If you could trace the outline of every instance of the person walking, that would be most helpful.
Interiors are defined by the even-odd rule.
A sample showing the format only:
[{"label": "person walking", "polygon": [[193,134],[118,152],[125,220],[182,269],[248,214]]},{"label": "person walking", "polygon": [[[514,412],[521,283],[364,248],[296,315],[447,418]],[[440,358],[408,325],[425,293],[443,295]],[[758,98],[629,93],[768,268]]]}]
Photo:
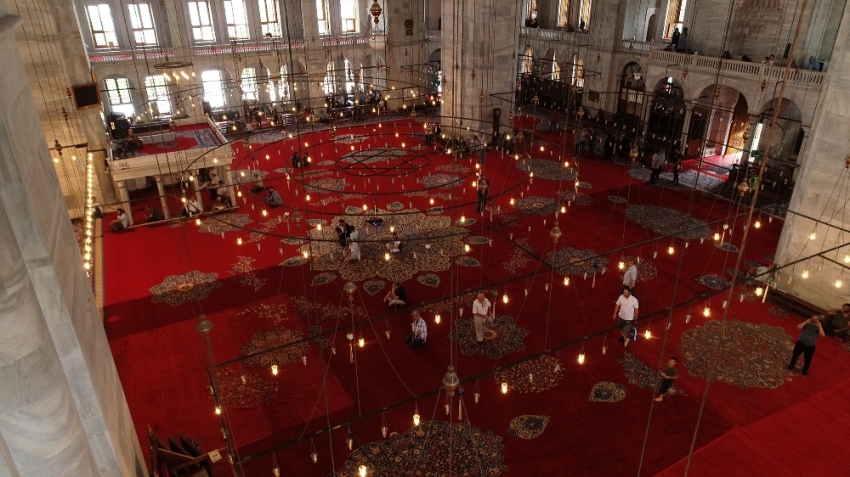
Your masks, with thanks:
[{"label": "person walking", "polygon": [[484,293],[478,293],[476,300],[474,300],[472,308],[476,340],[478,342],[483,342],[484,338],[485,321],[493,319],[493,314],[491,311],[491,303],[485,297]]},{"label": "person walking", "polygon": [[481,174],[477,183],[478,192],[477,195],[477,210],[479,214],[483,214],[486,204],[488,198],[490,183],[484,174]]},{"label": "person walking", "polygon": [[803,354],[805,361],[801,373],[802,376],[808,376],[808,372],[815,350],[817,338],[825,335],[819,316],[813,315],[812,317],[803,321],[797,325],[798,329],[802,330],[794,347],[792,354],[791,360],[787,369],[793,371],[801,354]]},{"label": "person walking", "polygon": [[659,396],[654,400],[660,403],[665,395],[670,395],[672,386],[675,380],[678,379],[678,375],[676,367],[678,360],[675,356],[671,356],[664,370],[660,374],[662,381],[659,391]]},{"label": "person walking", "polygon": [[616,301],[613,319],[618,320],[618,327],[621,331],[622,336],[618,339],[625,347],[630,342],[629,333],[635,320],[637,319],[639,306],[638,300],[631,294],[628,287],[624,286],[622,295]]},{"label": "person walking", "polygon": [[635,263],[635,258],[629,257],[626,261],[626,269],[623,278],[623,287],[629,287],[630,294],[634,295],[634,287],[636,282],[637,276],[637,269]]}]

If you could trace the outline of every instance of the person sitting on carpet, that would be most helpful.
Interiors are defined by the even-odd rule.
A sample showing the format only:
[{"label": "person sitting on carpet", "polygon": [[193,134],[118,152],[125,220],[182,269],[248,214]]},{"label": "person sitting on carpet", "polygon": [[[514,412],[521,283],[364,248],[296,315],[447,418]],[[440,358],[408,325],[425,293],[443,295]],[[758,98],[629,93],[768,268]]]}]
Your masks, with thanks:
[{"label": "person sitting on carpet", "polygon": [[293,169],[294,168],[299,168],[301,165],[301,160],[299,155],[298,152],[294,152],[291,159]]},{"label": "person sitting on carpet", "polygon": [[427,341],[427,324],[421,316],[419,311],[414,310],[411,315],[411,325],[412,333],[405,337],[405,343],[412,349],[417,348]]},{"label": "person sitting on carpet", "polygon": [[185,204],[181,213],[185,217],[190,217],[197,214],[200,214],[203,210],[200,204],[195,197],[190,197]]},{"label": "person sitting on carpet", "polygon": [[823,322],[824,332],[828,335],[845,341],[848,337],[848,329],[850,329],[850,303],[844,303],[841,309],[834,309],[829,311]]},{"label": "person sitting on carpet", "polygon": [[216,193],[217,195],[217,200],[224,205],[228,207],[232,206],[230,199],[227,192],[227,189],[222,181],[218,181]]},{"label": "person sitting on carpet", "polygon": [[352,237],[347,240],[348,244],[348,249],[344,258],[344,262],[347,262],[355,260],[359,261],[361,258],[359,243]]},{"label": "person sitting on carpet", "polygon": [[280,194],[275,191],[273,186],[269,186],[267,189],[267,193],[264,197],[264,202],[270,206],[274,208],[283,205],[283,202]]},{"label": "person sitting on carpet", "polygon": [[802,376],[807,376],[811,360],[814,354],[817,338],[825,335],[820,319],[816,314],[811,317],[801,322],[796,328],[802,330],[792,352],[792,357],[787,369],[792,372],[801,354],[803,354],[805,362],[801,372]]},{"label": "person sitting on carpet", "polygon": [[263,173],[256,169],[253,173],[254,184],[251,189],[253,193],[259,193],[264,190],[264,186]]},{"label": "person sitting on carpet", "polygon": [[392,237],[392,241],[386,244],[386,248],[388,252],[393,253],[399,253],[403,247],[402,242],[398,238],[397,233],[393,232]]},{"label": "person sitting on carpet", "polygon": [[401,285],[397,283],[393,283],[389,292],[385,295],[384,301],[390,306],[404,306],[407,300],[406,291]]},{"label": "person sitting on carpet", "polygon": [[128,226],[128,218],[123,208],[118,208],[116,217],[110,224],[110,230],[113,232],[119,232],[125,230]]},{"label": "person sitting on carpet", "polygon": [[661,402],[664,396],[672,394],[671,389],[674,382],[678,378],[676,368],[678,360],[675,356],[671,356],[667,363],[666,368],[659,374],[662,379],[662,383],[659,392],[659,396],[654,400],[657,402]]},{"label": "person sitting on carpet", "polygon": [[164,220],[162,213],[155,206],[149,206],[145,208],[146,212],[145,214],[146,222],[150,223],[159,221]]}]

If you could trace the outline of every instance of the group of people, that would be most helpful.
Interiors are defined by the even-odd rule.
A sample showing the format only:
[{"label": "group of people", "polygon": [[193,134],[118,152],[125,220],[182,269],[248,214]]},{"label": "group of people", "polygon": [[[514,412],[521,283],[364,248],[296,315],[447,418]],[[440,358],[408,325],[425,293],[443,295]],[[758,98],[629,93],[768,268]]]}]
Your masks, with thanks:
[{"label": "group of people", "polygon": [[681,168],[682,155],[674,147],[670,151],[670,156],[668,157],[664,149],[656,149],[650,158],[650,167],[652,171],[649,182],[655,185],[658,181],[661,173],[668,164],[671,166],[673,175],[673,184],[679,184],[679,175]]}]

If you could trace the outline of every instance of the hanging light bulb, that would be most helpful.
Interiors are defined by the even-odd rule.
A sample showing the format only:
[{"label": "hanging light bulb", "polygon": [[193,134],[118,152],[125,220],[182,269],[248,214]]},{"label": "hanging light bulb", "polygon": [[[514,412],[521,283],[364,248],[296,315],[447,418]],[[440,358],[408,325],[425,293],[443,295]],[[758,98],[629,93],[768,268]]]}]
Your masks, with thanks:
[{"label": "hanging light bulb", "polygon": [[507,304],[509,300],[507,293],[503,294],[502,302],[506,304]]},{"label": "hanging light bulb", "polygon": [[390,253],[385,253],[385,256],[384,254],[385,261],[389,261],[391,257],[390,258]]},{"label": "hanging light bulb", "polygon": [[237,237],[237,243],[238,245],[242,245],[242,240],[240,236],[238,239]]},{"label": "hanging light bulb", "polygon": [[433,205],[434,203],[434,199],[432,198],[429,199],[430,205]]},{"label": "hanging light bulb", "polygon": [[311,199],[310,195],[308,193],[306,196],[306,201],[310,201]]},{"label": "hanging light bulb", "polygon": [[199,226],[201,225],[201,219],[199,218],[198,217],[195,221],[196,225]]},{"label": "hanging light bulb", "polygon": [[845,255],[844,260],[845,263],[850,263],[850,255]]},{"label": "hanging light bulb", "polygon": [[713,237],[715,242],[720,240],[720,234],[719,232],[715,232]]},{"label": "hanging light bulb", "polygon": [[608,349],[607,345],[603,344],[602,349],[602,354],[605,355],[606,355]]},{"label": "hanging light bulb", "polygon": [[360,465],[359,468],[359,477],[366,477],[367,475],[367,467],[364,465]]},{"label": "hanging light bulb", "polygon": [[280,468],[278,467],[274,467],[273,470],[273,476],[276,477],[280,477]]},{"label": "hanging light bulb", "polygon": [[347,437],[347,445],[349,450],[352,450],[353,448],[353,439],[349,437],[348,439]]},{"label": "hanging light bulb", "polygon": [[760,228],[761,227],[761,223],[760,220],[758,220],[754,223],[754,227],[756,228]]},{"label": "hanging light bulb", "polygon": [[650,329],[647,328],[645,331],[645,339],[650,339],[651,337],[651,333]]},{"label": "hanging light bulb", "polygon": [[668,254],[669,254],[673,255],[675,250],[673,245],[672,245],[668,247]]},{"label": "hanging light bulb", "polygon": [[439,324],[441,320],[441,316],[438,314],[434,315],[435,323]]},{"label": "hanging light bulb", "polygon": [[465,221],[465,216],[462,215],[460,218],[460,222],[463,223],[465,223],[466,219]]},{"label": "hanging light bulb", "polygon": [[471,249],[472,248],[468,245],[470,244],[465,244],[464,247],[465,252],[469,252]]},{"label": "hanging light bulb", "polygon": [[222,411],[220,406],[216,406],[215,409],[215,414],[220,416]]},{"label": "hanging light bulb", "polygon": [[420,415],[417,413],[416,412],[413,416],[413,422],[414,426],[419,426],[420,422]]},{"label": "hanging light bulb", "polygon": [[585,354],[586,353],[582,352],[578,355],[578,362],[579,364],[583,364],[585,360]]},{"label": "hanging light bulb", "polygon": [[381,429],[382,437],[386,437],[388,433],[388,426],[385,425],[381,427]]},{"label": "hanging light bulb", "polygon": [[809,276],[809,270],[805,269],[804,269],[801,275],[801,276],[803,279],[807,279]]},{"label": "hanging light bulb", "polygon": [[501,390],[503,394],[506,394],[508,391],[508,383],[506,382],[502,382],[501,385]]},{"label": "hanging light bulb", "polygon": [[811,240],[815,240],[816,238],[816,234],[814,231],[810,234],[809,239]]},{"label": "hanging light bulb", "polygon": [[304,259],[308,259],[309,257],[309,253],[306,249],[305,252],[304,250],[302,254],[304,258]]},{"label": "hanging light bulb", "polygon": [[841,288],[843,283],[841,279],[842,278],[840,278],[836,280],[835,285],[836,288]]},{"label": "hanging light bulb", "polygon": [[706,317],[710,316],[710,308],[707,306],[705,306],[703,311],[703,315]]},{"label": "hanging light bulb", "polygon": [[362,336],[358,341],[358,346],[362,348],[365,346],[365,340]]},{"label": "hanging light bulb", "polygon": [[271,366],[271,370],[272,374],[276,376],[278,373],[278,368],[277,364],[272,364]]},{"label": "hanging light bulb", "polygon": [[512,198],[510,200],[510,205],[514,205],[515,204],[515,200],[516,199]]},{"label": "hanging light bulb", "polygon": [[564,206],[561,207],[561,213],[563,213],[561,214],[566,213],[566,207]]},{"label": "hanging light bulb", "polygon": [[755,291],[756,296],[761,297],[764,291],[764,289],[760,286],[756,288]]},{"label": "hanging light bulb", "polygon": [[569,279],[569,277],[564,277],[564,282],[563,282],[565,286],[568,286],[570,282]]},{"label": "hanging light bulb", "polygon": [[623,260],[620,260],[618,263],[618,267],[621,271],[622,270],[625,268],[625,264]]},{"label": "hanging light bulb", "polygon": [[312,451],[314,452],[311,452],[311,458],[314,464],[317,463],[318,459],[318,454],[316,451]]}]

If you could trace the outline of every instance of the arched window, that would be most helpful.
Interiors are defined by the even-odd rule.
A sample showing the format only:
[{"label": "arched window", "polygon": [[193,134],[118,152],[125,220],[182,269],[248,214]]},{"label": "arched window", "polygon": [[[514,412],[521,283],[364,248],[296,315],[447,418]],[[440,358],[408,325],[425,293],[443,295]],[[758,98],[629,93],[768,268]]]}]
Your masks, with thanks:
[{"label": "arched window", "polygon": [[521,60],[521,73],[531,73],[533,66],[533,50],[531,46],[527,45],[524,53]]},{"label": "arched window", "polygon": [[279,72],[280,76],[280,80],[278,83],[278,96],[281,101],[290,101],[290,83],[289,81],[287,65],[281,65]]},{"label": "arched window", "polygon": [[243,101],[256,101],[258,98],[258,92],[256,78],[256,69],[252,67],[245,67],[241,73],[241,81],[242,97]]},{"label": "arched window", "polygon": [[209,103],[212,108],[217,108],[226,106],[225,90],[224,89],[223,82],[224,78],[221,70],[215,69],[204,71],[201,75],[205,100]]},{"label": "arched window", "polygon": [[572,84],[579,88],[583,88],[584,84],[584,71],[583,60],[580,55],[575,55],[574,60],[572,76]]},{"label": "arched window", "polygon": [[592,0],[581,0],[578,23],[579,31],[588,31],[590,28]]},{"label": "arched window", "polygon": [[145,88],[149,104],[149,109],[153,117],[168,116],[171,114],[171,105],[165,80],[163,74],[145,77]]},{"label": "arched window", "polygon": [[553,54],[552,61],[552,80],[558,81],[561,77],[561,67],[556,60],[555,56]]},{"label": "arched window", "polygon": [[135,112],[129,81],[125,76],[120,78],[108,78],[104,80],[104,86],[109,103],[110,109],[115,112],[121,113],[128,117],[134,116]]},{"label": "arched window", "polygon": [[348,59],[344,59],[345,89],[346,93],[354,93],[356,85],[354,72],[351,64]]},{"label": "arched window", "polygon": [[328,62],[326,69],[326,74],[323,85],[323,90],[325,95],[330,95],[334,93],[334,73],[333,62]]},{"label": "arched window", "polygon": [[645,98],[645,83],[640,65],[636,63],[628,63],[624,69],[619,93],[618,108],[618,114],[640,117],[642,108]]},{"label": "arched window", "polygon": [[683,26],[687,3],[687,0],[668,0],[668,5],[667,14],[664,31],[664,38],[671,38],[675,28],[678,28],[681,32]]},{"label": "arched window", "polygon": [[558,17],[558,21],[557,25],[560,27],[566,27],[569,23],[569,12],[570,0],[560,0],[559,3]]}]

